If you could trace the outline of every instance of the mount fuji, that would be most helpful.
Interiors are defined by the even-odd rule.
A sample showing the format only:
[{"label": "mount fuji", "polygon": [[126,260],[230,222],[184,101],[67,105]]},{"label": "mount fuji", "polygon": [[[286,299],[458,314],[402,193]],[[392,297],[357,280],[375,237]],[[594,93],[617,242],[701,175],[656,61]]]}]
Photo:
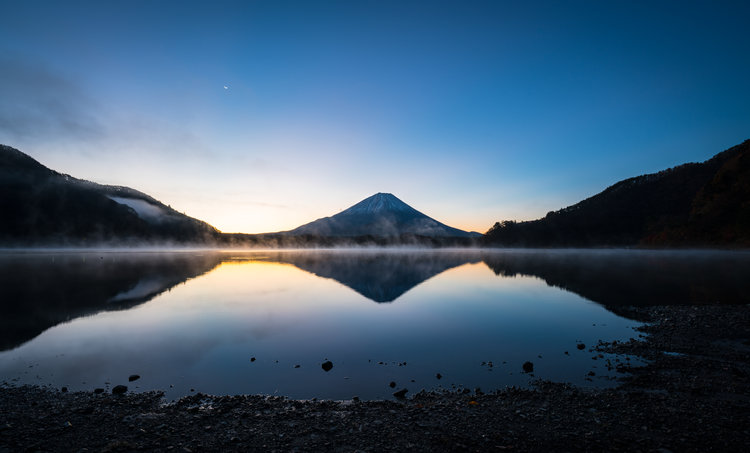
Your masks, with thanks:
[{"label": "mount fuji", "polygon": [[378,193],[365,199],[336,215],[319,219],[285,233],[296,236],[307,235],[330,237],[354,237],[358,236],[395,237],[403,235],[415,235],[431,237],[477,237],[482,235],[474,232],[468,232],[448,226],[431,218],[408,205],[390,193]]}]

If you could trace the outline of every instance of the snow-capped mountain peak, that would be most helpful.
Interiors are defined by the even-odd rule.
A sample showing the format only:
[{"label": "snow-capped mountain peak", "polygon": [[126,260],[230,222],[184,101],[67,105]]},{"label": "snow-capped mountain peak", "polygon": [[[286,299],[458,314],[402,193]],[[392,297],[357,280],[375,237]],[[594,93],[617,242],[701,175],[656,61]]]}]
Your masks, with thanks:
[{"label": "snow-capped mountain peak", "polygon": [[299,227],[286,233],[293,235],[303,235],[353,237],[362,236],[385,237],[395,237],[406,234],[434,237],[471,237],[475,234],[450,227],[431,218],[408,205],[390,193],[378,193],[363,200],[349,208],[333,216],[322,218]]},{"label": "snow-capped mountain peak", "polygon": [[346,210],[341,212],[341,214],[374,214],[389,211],[396,211],[411,212],[415,210],[405,203],[390,193],[378,193],[363,200]]}]

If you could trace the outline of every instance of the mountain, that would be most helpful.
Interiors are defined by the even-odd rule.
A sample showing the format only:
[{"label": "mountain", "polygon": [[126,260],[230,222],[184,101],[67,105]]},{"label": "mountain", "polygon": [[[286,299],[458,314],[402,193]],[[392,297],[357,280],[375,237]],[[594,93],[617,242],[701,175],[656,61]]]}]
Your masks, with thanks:
[{"label": "mountain", "polygon": [[308,235],[322,237],[356,237],[361,236],[384,237],[396,237],[407,235],[444,238],[449,237],[467,238],[480,235],[450,227],[431,218],[411,207],[390,193],[378,193],[333,216],[319,219],[284,233],[295,236]]},{"label": "mountain", "polygon": [[24,153],[8,146],[0,145],[0,210],[4,218],[0,225],[0,245],[7,246],[26,245],[83,245],[140,243],[204,243],[215,240],[220,234],[216,229],[206,223],[180,213],[147,195],[127,187],[101,185],[56,172],[46,167]]},{"label": "mountain", "polygon": [[505,221],[496,223],[484,236],[483,243],[488,245],[544,247],[641,246],[674,247],[750,247],[750,139],[716,155],[703,163],[690,163],[659,172],[620,181],[602,192],[567,208],[548,213],[544,218],[526,222]]}]

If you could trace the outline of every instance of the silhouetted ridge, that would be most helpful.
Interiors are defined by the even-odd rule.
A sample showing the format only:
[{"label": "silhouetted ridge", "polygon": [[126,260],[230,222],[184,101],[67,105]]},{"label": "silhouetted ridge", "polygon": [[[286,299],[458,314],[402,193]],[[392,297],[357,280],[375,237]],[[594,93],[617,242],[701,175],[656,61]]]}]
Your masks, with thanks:
[{"label": "silhouetted ridge", "polygon": [[0,145],[0,173],[8,176],[22,178],[20,177],[43,176],[51,176],[55,173],[34,159],[18,150],[6,145]]},{"label": "silhouetted ridge", "polygon": [[0,210],[4,218],[0,225],[0,245],[24,246],[33,245],[81,245],[142,243],[204,243],[215,240],[219,233],[210,225],[182,214],[147,195],[128,187],[106,186],[75,178],[49,169],[25,154],[11,147],[0,145]]},{"label": "silhouetted ridge", "polygon": [[725,151],[702,163],[689,163],[656,173],[631,178],[618,182],[600,193],[571,206],[548,214],[545,218],[527,222],[504,221],[496,223],[485,235],[485,243],[514,246],[620,246],[647,245],[672,246],[750,246],[750,144],[750,140]]}]

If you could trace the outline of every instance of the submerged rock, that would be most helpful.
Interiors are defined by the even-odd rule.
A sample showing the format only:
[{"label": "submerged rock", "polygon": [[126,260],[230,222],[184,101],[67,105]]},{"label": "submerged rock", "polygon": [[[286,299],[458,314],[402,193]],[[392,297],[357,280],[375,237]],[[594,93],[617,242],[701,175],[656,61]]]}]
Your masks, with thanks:
[{"label": "submerged rock", "polygon": [[136,374],[135,374],[128,376],[128,381],[131,382],[132,382],[136,380],[140,379],[140,376]]},{"label": "submerged rock", "polygon": [[124,394],[128,390],[127,386],[123,385],[116,385],[112,390],[112,394]]},{"label": "submerged rock", "polygon": [[333,367],[333,365],[331,361],[325,361],[321,366],[323,370],[327,372],[331,370]]},{"label": "submerged rock", "polygon": [[533,372],[534,368],[533,362],[527,361],[522,366],[524,372],[529,373]]}]

